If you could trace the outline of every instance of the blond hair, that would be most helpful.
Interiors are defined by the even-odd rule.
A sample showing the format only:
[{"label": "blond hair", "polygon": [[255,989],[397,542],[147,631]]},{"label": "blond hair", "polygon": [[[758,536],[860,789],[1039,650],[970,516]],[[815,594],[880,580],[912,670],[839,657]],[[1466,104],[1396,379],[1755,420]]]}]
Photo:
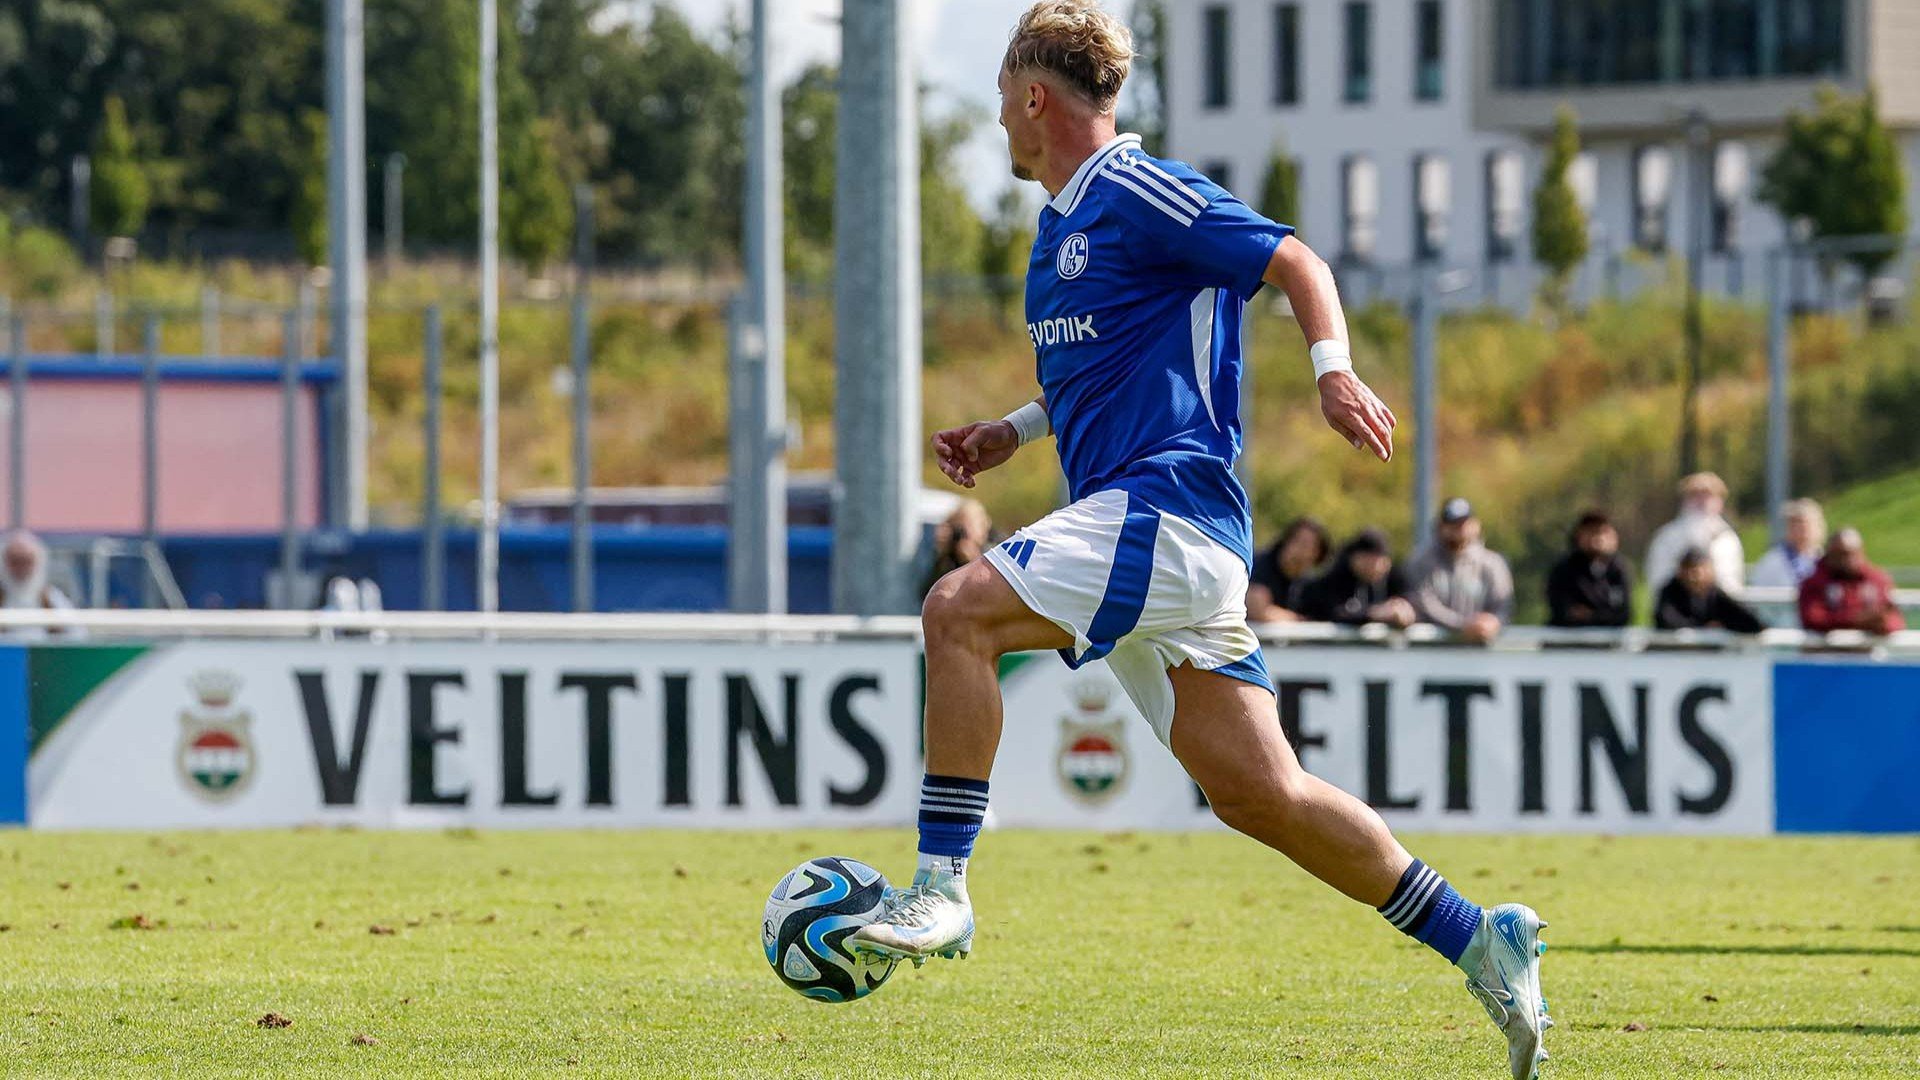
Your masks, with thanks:
[{"label": "blond hair", "polygon": [[1823,509],[1817,501],[1809,498],[1800,498],[1786,502],[1782,508],[1782,520],[1798,518],[1807,520],[1816,534],[1816,544],[1823,543],[1827,536],[1828,528]]},{"label": "blond hair", "polygon": [[1003,63],[1003,70],[1011,73],[1034,68],[1052,75],[1083,95],[1103,114],[1112,112],[1135,55],[1131,30],[1094,0],[1040,0],[1022,17],[1012,33]]}]

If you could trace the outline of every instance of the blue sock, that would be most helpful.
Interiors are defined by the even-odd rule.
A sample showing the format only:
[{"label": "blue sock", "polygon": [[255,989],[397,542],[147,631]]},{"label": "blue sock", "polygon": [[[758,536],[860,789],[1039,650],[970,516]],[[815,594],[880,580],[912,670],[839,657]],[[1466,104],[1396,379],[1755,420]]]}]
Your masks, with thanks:
[{"label": "blue sock", "polygon": [[976,838],[982,827],[988,803],[988,782],[984,780],[928,774],[924,777],[918,817],[919,838],[918,849],[924,867],[936,860],[941,871],[962,877]]},{"label": "blue sock", "polygon": [[1481,921],[1481,908],[1462,897],[1443,877],[1416,858],[1404,873],[1388,901],[1378,909],[1396,928],[1433,948],[1450,962],[1457,964],[1471,941]]}]

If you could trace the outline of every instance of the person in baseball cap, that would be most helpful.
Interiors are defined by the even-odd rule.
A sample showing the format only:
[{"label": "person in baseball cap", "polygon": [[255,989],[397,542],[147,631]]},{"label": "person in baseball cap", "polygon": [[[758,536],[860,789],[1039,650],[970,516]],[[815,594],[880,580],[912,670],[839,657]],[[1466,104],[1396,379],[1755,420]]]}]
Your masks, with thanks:
[{"label": "person in baseball cap", "polygon": [[1409,599],[1420,620],[1449,629],[1469,642],[1483,643],[1491,641],[1510,618],[1513,596],[1511,571],[1505,558],[1482,544],[1480,523],[1467,499],[1454,496],[1443,502],[1432,539],[1410,561],[1407,567]]}]

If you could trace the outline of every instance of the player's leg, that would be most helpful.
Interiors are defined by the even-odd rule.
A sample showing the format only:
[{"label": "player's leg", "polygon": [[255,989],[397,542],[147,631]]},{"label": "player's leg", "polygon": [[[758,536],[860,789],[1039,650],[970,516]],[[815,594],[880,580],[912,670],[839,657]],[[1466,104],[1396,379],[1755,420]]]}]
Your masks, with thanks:
[{"label": "player's leg", "polygon": [[1550,1024],[1537,985],[1538,916],[1522,905],[1501,905],[1485,912],[1461,896],[1446,880],[1407,853],[1375,811],[1357,798],[1304,771],[1286,740],[1268,690],[1240,679],[1183,665],[1167,672],[1175,699],[1169,744],[1224,823],[1277,850],[1345,895],[1376,907],[1397,929],[1429,945],[1468,974],[1468,986],[1508,1037],[1511,1073],[1520,1080],[1531,1077],[1545,1056],[1539,1037]]},{"label": "player's leg", "polygon": [[966,866],[987,807],[990,772],[1001,734],[1002,704],[997,662],[1006,653],[1068,647],[1075,638],[1032,610],[987,559],[982,559],[945,575],[924,601],[922,617],[926,664],[926,765],[919,811],[919,862],[912,886],[891,897],[886,913],[851,937],[852,947],[922,962],[929,954],[963,958],[970,952],[973,918],[966,890]]}]

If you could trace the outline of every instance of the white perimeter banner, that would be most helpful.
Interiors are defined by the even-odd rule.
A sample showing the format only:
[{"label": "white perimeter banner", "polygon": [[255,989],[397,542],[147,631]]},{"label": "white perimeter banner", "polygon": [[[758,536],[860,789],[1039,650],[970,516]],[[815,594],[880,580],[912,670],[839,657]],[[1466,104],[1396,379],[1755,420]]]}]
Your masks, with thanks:
[{"label": "white perimeter banner", "polygon": [[920,777],[918,646],[912,642],[845,644],[194,643],[154,646],[97,684],[38,741],[30,765],[30,822],[51,827],[257,827],[301,824],[549,826],[744,826],[902,824],[913,821]]},{"label": "white perimeter banner", "polygon": [[[1774,824],[1771,665],[1767,658],[1710,654],[1631,654],[1578,651],[1507,653],[1464,648],[1427,650],[1271,648],[1265,654],[1278,688],[1279,715],[1307,769],[1376,806],[1396,828],[1470,831],[1767,833]],[[1034,655],[1005,678],[1006,723],[993,781],[995,825],[1105,829],[1205,827],[1213,823],[1200,792],[1139,716],[1103,663],[1072,672],[1054,657]]]}]

